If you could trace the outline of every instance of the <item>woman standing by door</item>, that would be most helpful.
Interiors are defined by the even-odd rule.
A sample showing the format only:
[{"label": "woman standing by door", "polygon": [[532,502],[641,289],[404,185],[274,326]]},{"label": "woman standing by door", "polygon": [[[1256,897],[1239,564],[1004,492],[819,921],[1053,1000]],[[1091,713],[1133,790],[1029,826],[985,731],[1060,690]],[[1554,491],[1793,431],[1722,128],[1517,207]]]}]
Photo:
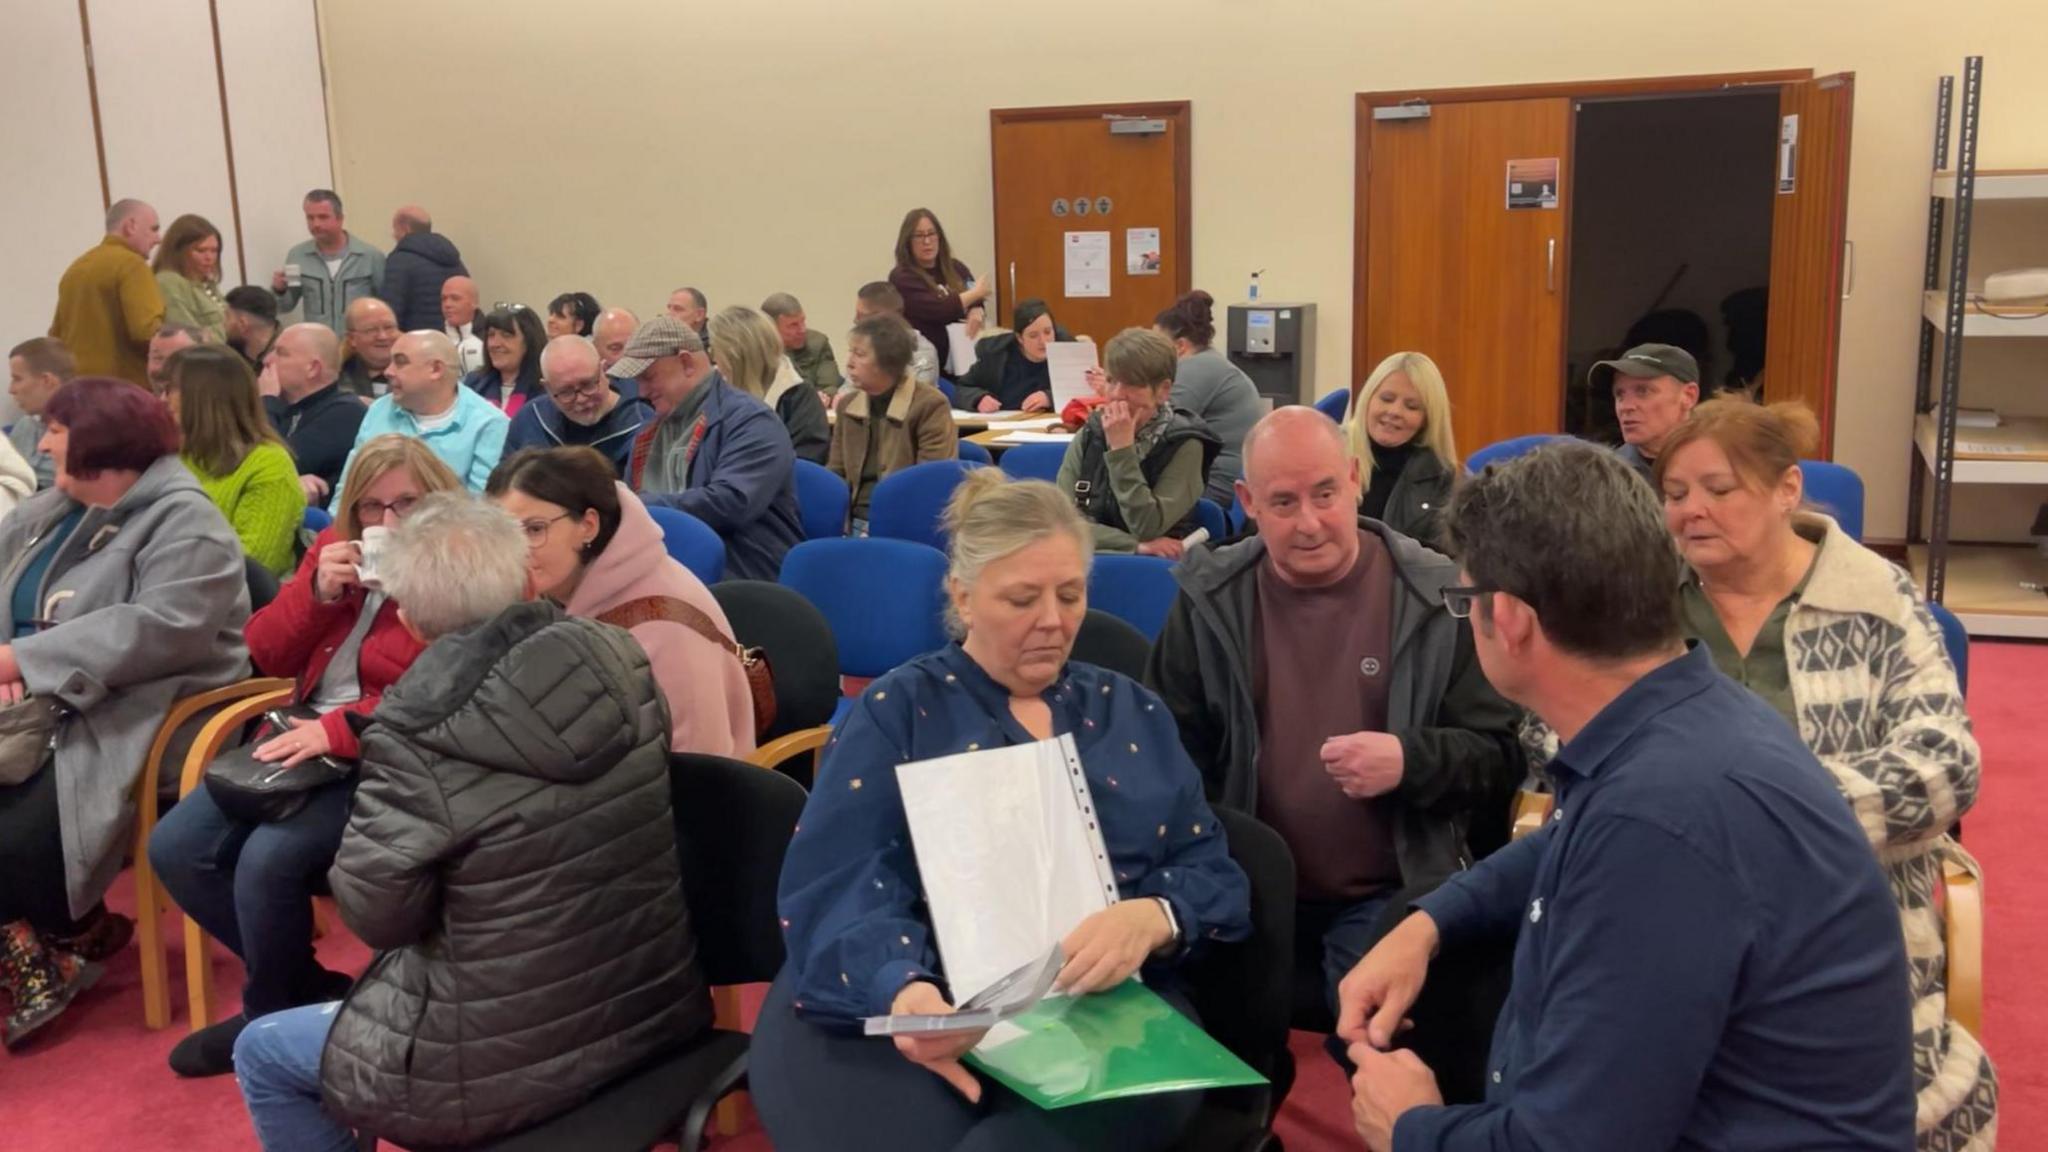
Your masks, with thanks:
[{"label": "woman standing by door", "polygon": [[911,327],[942,352],[949,347],[946,325],[964,321],[969,339],[979,336],[992,286],[987,275],[976,281],[967,265],[955,259],[943,228],[929,209],[915,208],[903,219],[895,249],[895,264],[888,279],[904,298],[903,314]]}]

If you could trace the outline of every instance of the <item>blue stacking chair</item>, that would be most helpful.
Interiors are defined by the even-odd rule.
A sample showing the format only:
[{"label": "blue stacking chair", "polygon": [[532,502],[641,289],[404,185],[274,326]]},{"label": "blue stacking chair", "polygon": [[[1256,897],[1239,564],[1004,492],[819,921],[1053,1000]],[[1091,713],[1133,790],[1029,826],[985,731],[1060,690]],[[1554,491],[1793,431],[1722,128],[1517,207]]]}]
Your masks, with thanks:
[{"label": "blue stacking chair", "polygon": [[821,539],[842,537],[846,534],[847,518],[851,494],[845,481],[825,467],[799,458],[795,463],[795,478],[801,523],[806,539]]},{"label": "blue stacking chair", "polygon": [[1164,558],[1131,554],[1098,554],[1094,559],[1089,578],[1089,606],[1119,618],[1134,626],[1149,640],[1156,641],[1179,590],[1173,574],[1174,565]]},{"label": "blue stacking chair", "polygon": [[1349,389],[1340,389],[1318,399],[1313,406],[1333,420],[1341,424],[1346,418],[1350,404],[1352,394]]},{"label": "blue stacking chair", "polygon": [[946,543],[940,519],[952,493],[969,470],[983,466],[966,460],[943,460],[920,463],[882,477],[873,490],[868,511],[868,529],[871,536],[916,542],[944,551]]},{"label": "blue stacking chair", "polygon": [[947,560],[944,554],[926,544],[873,537],[806,541],[791,549],[784,559],[779,581],[814,604],[829,622],[837,645],[840,673],[845,676],[875,678],[919,655],[944,647],[948,642],[943,623],[943,591]]},{"label": "blue stacking chair", "polygon": [[1068,445],[1049,443],[1034,443],[1007,447],[999,464],[1005,473],[1015,479],[1035,479],[1054,483],[1068,449]]},{"label": "blue stacking chair", "polygon": [[964,438],[959,441],[958,452],[960,460],[975,463],[986,466],[994,463],[994,458],[987,448],[976,442]]},{"label": "blue stacking chair", "polygon": [[935,386],[945,397],[950,405],[957,406],[957,393],[953,381],[942,376],[935,379]]},{"label": "blue stacking chair", "polygon": [[1800,466],[1804,479],[1804,490],[1807,501],[1835,519],[1841,530],[1853,540],[1862,540],[1864,519],[1865,487],[1859,475],[1847,466],[1829,462],[1802,460]]},{"label": "blue stacking chair", "polygon": [[304,528],[310,532],[317,533],[330,527],[333,521],[331,514],[325,510],[310,506],[305,509],[302,523]]},{"label": "blue stacking chair", "polygon": [[1488,464],[1512,459],[1550,442],[1569,440],[1573,437],[1555,434],[1535,434],[1516,437],[1489,445],[1473,453],[1466,463],[1468,472],[1476,474]]},{"label": "blue stacking chair", "polygon": [[1244,532],[1249,520],[1242,498],[1236,491],[1233,485],[1232,503],[1228,513],[1233,534]]},{"label": "blue stacking chair", "polygon": [[1958,618],[1942,604],[1929,602],[1928,608],[1938,624],[1944,643],[1956,672],[1959,687],[1966,697],[1970,654],[1970,638],[1964,626]]},{"label": "blue stacking chair", "polygon": [[1211,544],[1219,543],[1233,535],[1227,515],[1220,505],[1206,498],[1197,499],[1194,510],[1200,526],[1208,531]]},{"label": "blue stacking chair", "polygon": [[688,569],[706,585],[714,584],[722,577],[726,559],[725,543],[712,528],[691,514],[679,510],[649,504],[647,509],[663,532],[665,547],[669,555]]}]

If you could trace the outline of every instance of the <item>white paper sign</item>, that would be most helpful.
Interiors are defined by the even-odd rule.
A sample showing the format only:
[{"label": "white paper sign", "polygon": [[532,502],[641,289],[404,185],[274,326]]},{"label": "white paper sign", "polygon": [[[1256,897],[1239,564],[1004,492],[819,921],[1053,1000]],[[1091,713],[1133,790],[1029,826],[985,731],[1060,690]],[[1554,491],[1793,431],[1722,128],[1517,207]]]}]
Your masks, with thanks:
[{"label": "white paper sign", "polygon": [[1064,295],[1068,298],[1105,298],[1110,296],[1110,259],[1111,235],[1108,231],[1084,232],[1065,232]]},{"label": "white paper sign", "polygon": [[1063,412],[1068,404],[1076,399],[1094,394],[1087,383],[1086,375],[1088,370],[1097,366],[1097,348],[1091,341],[1053,342],[1047,346],[1047,359],[1054,412]]},{"label": "white paper sign", "polygon": [[977,358],[974,340],[967,336],[965,322],[954,322],[946,326],[949,345],[947,360],[949,377],[957,380],[972,368]]},{"label": "white paper sign", "polygon": [[1160,274],[1162,258],[1160,243],[1160,230],[1156,228],[1127,228],[1126,233],[1127,259],[1126,270],[1128,275],[1156,276]]}]

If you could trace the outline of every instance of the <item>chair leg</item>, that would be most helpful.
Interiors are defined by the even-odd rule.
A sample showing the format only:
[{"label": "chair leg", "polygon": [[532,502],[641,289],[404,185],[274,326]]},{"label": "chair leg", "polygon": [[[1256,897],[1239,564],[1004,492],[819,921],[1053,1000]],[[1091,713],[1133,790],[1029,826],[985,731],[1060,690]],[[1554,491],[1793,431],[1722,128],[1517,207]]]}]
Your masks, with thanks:
[{"label": "chair leg", "polygon": [[318,896],[312,898],[311,905],[312,939],[318,940],[326,936],[329,931],[327,913],[322,901]]},{"label": "chair leg", "polygon": [[194,920],[188,916],[184,918],[184,935],[188,1006],[191,1030],[196,1032],[210,1025],[213,1020],[212,1001],[211,940]]},{"label": "chair leg", "polygon": [[171,1011],[165,943],[162,937],[160,911],[162,896],[147,855],[146,846],[136,853],[134,872],[137,915],[137,939],[142,977],[145,1026],[152,1031],[168,1027]]}]

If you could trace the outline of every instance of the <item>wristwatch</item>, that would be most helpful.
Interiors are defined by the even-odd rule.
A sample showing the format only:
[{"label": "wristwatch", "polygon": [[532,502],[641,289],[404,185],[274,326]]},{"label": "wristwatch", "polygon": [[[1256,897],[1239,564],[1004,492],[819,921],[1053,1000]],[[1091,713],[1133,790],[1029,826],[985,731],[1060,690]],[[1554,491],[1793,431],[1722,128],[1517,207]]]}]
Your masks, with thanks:
[{"label": "wristwatch", "polygon": [[1170,901],[1163,897],[1152,897],[1160,906],[1168,924],[1172,936],[1167,948],[1179,948],[1184,942],[1183,931]]}]

